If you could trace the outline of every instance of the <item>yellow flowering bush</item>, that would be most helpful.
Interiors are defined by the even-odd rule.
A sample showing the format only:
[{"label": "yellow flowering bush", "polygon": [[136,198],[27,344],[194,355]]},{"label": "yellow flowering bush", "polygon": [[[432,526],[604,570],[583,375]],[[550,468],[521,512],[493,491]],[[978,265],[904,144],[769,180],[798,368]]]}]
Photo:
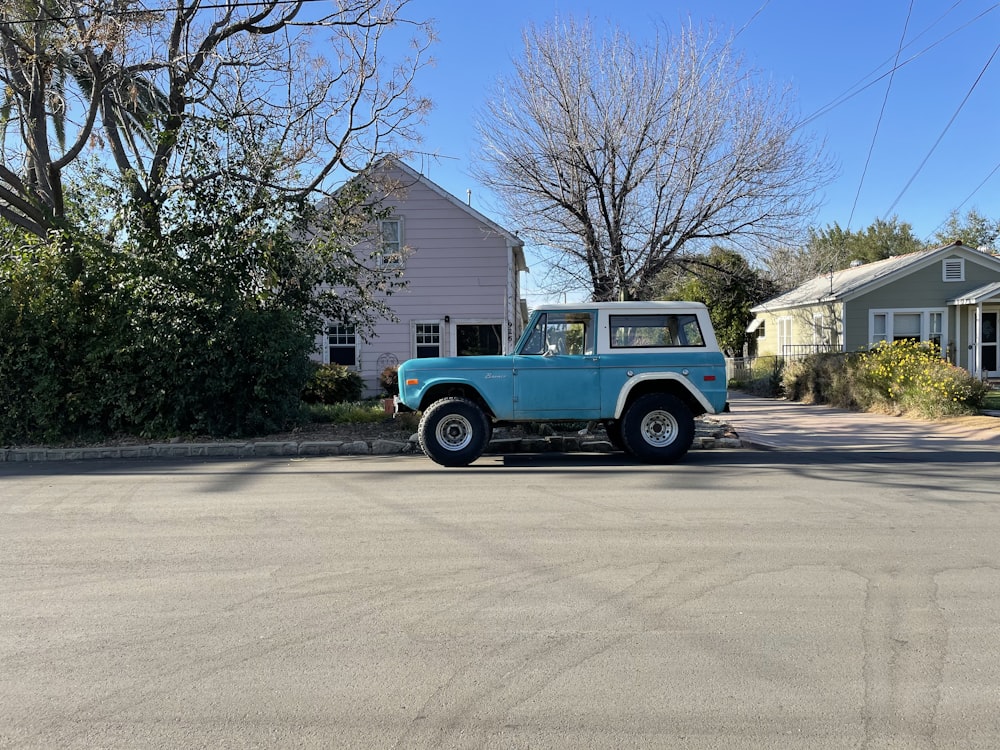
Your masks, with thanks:
[{"label": "yellow flowering bush", "polygon": [[899,412],[909,412],[927,418],[973,413],[981,408],[986,392],[986,386],[967,372],[941,358],[938,348],[934,343],[906,339],[892,342],[882,342],[866,352],[860,354],[854,359],[859,404]]}]

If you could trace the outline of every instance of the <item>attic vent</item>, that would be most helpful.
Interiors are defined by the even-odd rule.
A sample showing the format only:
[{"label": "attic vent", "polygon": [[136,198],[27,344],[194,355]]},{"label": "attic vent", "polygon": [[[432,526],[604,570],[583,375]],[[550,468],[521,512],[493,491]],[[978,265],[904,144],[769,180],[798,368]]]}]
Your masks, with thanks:
[{"label": "attic vent", "polygon": [[943,281],[948,282],[953,282],[964,281],[964,259],[951,258],[943,261]]}]

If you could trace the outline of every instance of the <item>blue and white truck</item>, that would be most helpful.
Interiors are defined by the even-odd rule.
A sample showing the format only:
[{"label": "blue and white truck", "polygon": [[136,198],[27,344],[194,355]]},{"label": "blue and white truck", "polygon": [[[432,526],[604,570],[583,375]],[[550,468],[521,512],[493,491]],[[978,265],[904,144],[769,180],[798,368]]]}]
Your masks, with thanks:
[{"label": "blue and white truck", "polygon": [[693,442],[695,416],[723,412],[727,407],[726,369],[706,307],[701,303],[675,301],[562,304],[543,305],[535,309],[513,352],[502,355],[408,359],[399,367],[397,409],[423,412],[417,432],[421,449],[433,460],[445,466],[464,466],[476,460],[488,446],[494,425],[541,422],[602,422],[615,446],[648,463],[670,463],[684,457]]}]

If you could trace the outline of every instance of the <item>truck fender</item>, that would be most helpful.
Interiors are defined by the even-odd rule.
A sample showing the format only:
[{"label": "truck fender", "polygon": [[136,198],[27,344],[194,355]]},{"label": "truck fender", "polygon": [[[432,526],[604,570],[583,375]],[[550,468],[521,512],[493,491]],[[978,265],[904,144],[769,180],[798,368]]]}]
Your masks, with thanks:
[{"label": "truck fender", "polygon": [[[458,389],[464,390],[469,398],[474,401],[479,401],[489,413],[496,415],[493,405],[491,395],[465,377],[433,377],[422,384],[419,395],[421,404],[417,408],[425,407],[423,403],[429,393],[438,389],[442,389],[448,394]],[[512,375],[505,375],[505,377],[512,377]]]},{"label": "truck fender", "polygon": [[681,373],[670,373],[642,373],[629,379],[622,388],[619,394],[615,410],[615,419],[621,419],[629,396],[632,390],[641,383],[653,381],[674,381],[678,383],[699,403],[706,413],[715,414],[715,409],[694,384]]}]

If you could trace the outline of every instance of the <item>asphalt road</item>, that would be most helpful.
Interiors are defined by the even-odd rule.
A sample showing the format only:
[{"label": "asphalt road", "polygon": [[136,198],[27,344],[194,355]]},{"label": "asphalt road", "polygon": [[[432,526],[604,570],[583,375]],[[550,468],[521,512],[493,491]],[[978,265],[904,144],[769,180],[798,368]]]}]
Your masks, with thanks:
[{"label": "asphalt road", "polygon": [[365,748],[996,748],[1000,739],[1000,503],[996,452],[964,450],[936,455],[731,451],[695,451],[679,466],[652,468],[597,454],[491,457],[462,470],[446,470],[421,457],[0,464],[0,748],[306,747]]}]

